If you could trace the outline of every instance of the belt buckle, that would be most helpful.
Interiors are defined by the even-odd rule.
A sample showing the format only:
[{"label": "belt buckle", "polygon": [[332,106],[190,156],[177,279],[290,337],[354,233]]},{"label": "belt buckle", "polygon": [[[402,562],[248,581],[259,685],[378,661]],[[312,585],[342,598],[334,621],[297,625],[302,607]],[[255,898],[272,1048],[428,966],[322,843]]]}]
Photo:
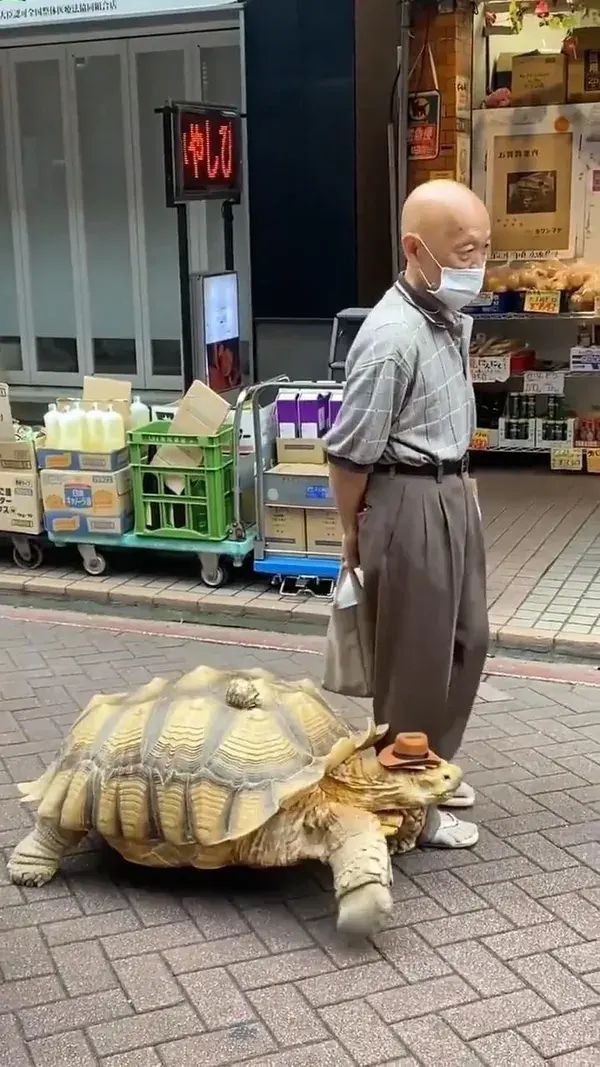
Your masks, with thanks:
[{"label": "belt buckle", "polygon": [[460,473],[463,475],[468,473],[469,469],[469,456],[467,452],[462,458],[460,462]]},{"label": "belt buckle", "polygon": [[443,461],[438,461],[437,464],[436,475],[436,479],[437,483],[442,483],[444,476],[444,466]]}]

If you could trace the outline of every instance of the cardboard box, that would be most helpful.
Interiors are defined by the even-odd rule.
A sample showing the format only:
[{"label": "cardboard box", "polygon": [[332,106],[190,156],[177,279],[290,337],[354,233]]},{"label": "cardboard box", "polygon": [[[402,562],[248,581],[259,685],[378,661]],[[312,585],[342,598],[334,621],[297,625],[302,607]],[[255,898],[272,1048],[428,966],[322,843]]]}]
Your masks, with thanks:
[{"label": "cardboard box", "polygon": [[564,104],[566,99],[567,85],[567,74],[566,57],[563,53],[551,54],[530,53],[532,54],[514,55],[512,63],[512,102],[514,106],[534,106]]},{"label": "cardboard box", "polygon": [[277,460],[278,464],[298,463],[303,464],[322,464],[326,462],[325,450],[321,440],[302,439],[302,438],[293,439],[279,438],[277,442]]},{"label": "cardboard box", "polygon": [[18,473],[7,471],[0,471],[0,530],[4,532],[37,535],[42,529],[42,506],[40,496],[39,477],[37,473]]},{"label": "cardboard box", "polygon": [[293,463],[278,464],[264,473],[264,483],[266,500],[274,506],[287,507],[319,507],[332,510],[334,503],[329,478],[329,473],[327,465]]},{"label": "cardboard box", "polygon": [[320,556],[330,556],[341,557],[343,532],[339,516],[336,510],[306,509],[306,530],[307,550],[309,554]]},{"label": "cardboard box", "polygon": [[47,532],[59,539],[60,533],[69,537],[79,534],[83,536],[98,535],[113,536],[118,537],[133,528],[133,511],[114,516],[104,516],[86,515],[74,510],[65,510],[56,512],[44,512],[44,526]]},{"label": "cardboard box", "polygon": [[132,386],[130,381],[125,379],[116,379],[92,376],[85,376],[83,383],[83,401],[82,406],[87,410],[96,402],[101,409],[106,408],[110,405],[121,415],[126,429],[130,427],[130,408],[132,400]]},{"label": "cardboard box", "polygon": [[71,450],[48,449],[44,447],[46,438],[42,437],[37,444],[37,462],[41,470],[99,472],[112,472],[124,469],[128,467],[130,459],[128,447],[110,453],[82,452]]},{"label": "cardboard box", "polygon": [[589,27],[574,30],[572,34],[575,40],[576,58],[568,57],[567,70],[567,103],[580,103],[600,101],[600,27]]},{"label": "cardboard box", "polygon": [[14,441],[0,441],[0,470],[14,471],[25,473],[34,473],[37,469],[37,463],[35,446],[32,441]]},{"label": "cardboard box", "polygon": [[[536,447],[543,448],[571,448],[574,446],[576,421],[573,417],[559,420],[551,420],[544,418],[538,418],[536,421]],[[564,432],[565,436],[558,439],[555,435],[556,431]]]},{"label": "cardboard box", "polygon": [[[499,419],[498,428],[498,448],[516,451],[534,449],[536,446],[536,419],[515,420],[503,417]],[[516,428],[519,434],[516,438],[512,435],[515,431],[515,424],[517,424]],[[507,430],[510,424],[510,435],[507,434]]]},{"label": "cardboard box", "polygon": [[[221,429],[231,409],[230,405],[218,394],[199,381],[194,381],[187,392],[179,403],[176,413],[170,424],[169,433],[178,434],[188,434],[201,437],[214,435]],[[198,447],[187,448],[183,446],[165,444],[159,448],[152,461],[152,465],[193,469],[201,466],[203,459],[202,449]]]},{"label": "cardboard box", "polygon": [[279,437],[289,439],[299,436],[298,425],[298,391],[290,389],[280,389],[276,401],[277,433]]},{"label": "cardboard box", "polygon": [[299,393],[298,402],[298,419],[299,437],[311,440],[320,438],[325,433],[329,409],[329,395],[313,389],[304,389]]},{"label": "cardboard box", "polygon": [[329,396],[328,424],[328,428],[330,428],[335,424],[337,417],[342,406],[343,391],[334,391]]},{"label": "cardboard box", "polygon": [[0,383],[0,442],[10,442],[15,440],[12,413],[10,403],[9,388],[6,383]]},{"label": "cardboard box", "polygon": [[43,470],[40,476],[44,509],[50,513],[69,511],[87,515],[102,516],[118,516],[132,511],[132,492],[131,467],[114,472],[87,472]]},{"label": "cardboard box", "polygon": [[305,513],[304,509],[289,507],[275,507],[267,506],[264,511],[264,534],[265,546],[269,549],[281,552],[286,551],[296,553],[305,552],[307,543]]}]

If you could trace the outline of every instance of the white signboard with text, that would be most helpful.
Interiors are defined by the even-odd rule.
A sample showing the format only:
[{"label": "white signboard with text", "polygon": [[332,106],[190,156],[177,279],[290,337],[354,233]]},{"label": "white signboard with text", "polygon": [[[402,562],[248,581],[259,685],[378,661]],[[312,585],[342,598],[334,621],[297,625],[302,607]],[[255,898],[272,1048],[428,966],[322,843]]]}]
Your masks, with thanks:
[{"label": "white signboard with text", "polygon": [[113,18],[153,17],[179,14],[235,5],[236,0],[162,0],[157,4],[149,0],[74,0],[62,2],[50,3],[43,0],[0,0],[0,33],[3,28]]}]

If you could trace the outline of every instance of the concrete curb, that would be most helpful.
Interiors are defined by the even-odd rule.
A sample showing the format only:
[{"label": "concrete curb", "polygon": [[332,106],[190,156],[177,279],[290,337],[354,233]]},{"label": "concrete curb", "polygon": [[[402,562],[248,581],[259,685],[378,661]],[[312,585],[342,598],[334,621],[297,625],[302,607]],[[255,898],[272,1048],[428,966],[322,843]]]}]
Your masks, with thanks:
[{"label": "concrete curb", "polygon": [[[329,614],[329,603],[315,600],[281,599],[277,593],[229,590],[221,592],[216,590],[180,591],[173,589],[160,589],[131,581],[79,579],[20,571],[0,573],[0,599],[7,603],[21,603],[29,601],[35,595],[56,606],[76,606],[103,614],[124,610],[128,614],[177,622],[317,635],[325,635]],[[529,653],[545,658],[562,657],[600,661],[600,636],[584,635],[563,630],[524,629],[508,626],[497,627],[491,626],[491,652],[506,650],[516,654]]]},{"label": "concrete curb", "polygon": [[[127,633],[155,637],[176,637],[189,641],[241,648],[249,648],[323,657],[326,643],[324,635],[288,633],[219,625],[166,620],[115,616],[108,614],[87,614],[79,610],[64,608],[0,605],[0,620],[63,627],[85,628],[123,634]],[[593,664],[582,664],[568,660],[528,659],[514,656],[504,657],[493,651],[486,661],[484,675],[554,682],[600,688],[600,668]]]}]

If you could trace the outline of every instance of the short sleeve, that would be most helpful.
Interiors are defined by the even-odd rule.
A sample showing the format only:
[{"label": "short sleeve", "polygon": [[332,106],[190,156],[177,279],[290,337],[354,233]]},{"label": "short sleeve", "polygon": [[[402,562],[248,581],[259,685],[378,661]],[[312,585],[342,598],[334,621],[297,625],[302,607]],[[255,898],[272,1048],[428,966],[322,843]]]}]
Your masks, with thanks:
[{"label": "short sleeve", "polygon": [[324,443],[329,457],[361,468],[370,468],[379,461],[388,443],[393,420],[402,408],[410,380],[410,373],[405,359],[398,350],[397,328],[385,327],[378,330],[364,344],[350,368],[344,390],[343,402],[335,424],[326,436]]}]

